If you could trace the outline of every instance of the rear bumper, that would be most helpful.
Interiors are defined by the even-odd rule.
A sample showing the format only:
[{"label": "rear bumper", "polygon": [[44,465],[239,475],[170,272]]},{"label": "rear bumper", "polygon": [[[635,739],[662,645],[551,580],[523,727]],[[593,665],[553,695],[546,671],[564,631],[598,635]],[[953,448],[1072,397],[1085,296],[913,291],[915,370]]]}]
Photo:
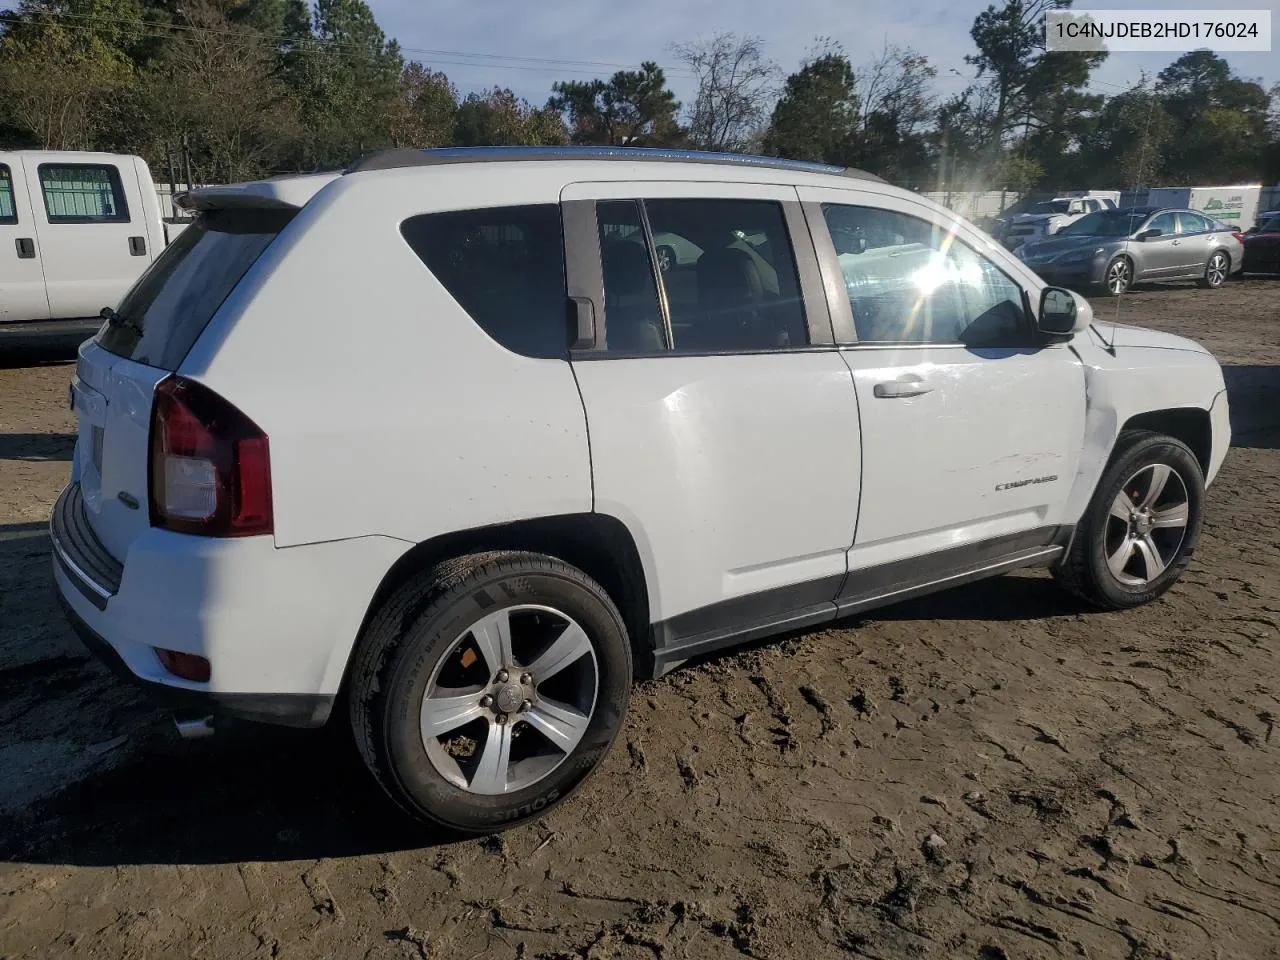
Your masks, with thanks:
[{"label": "rear bumper", "polygon": [[[221,540],[147,529],[134,540],[112,584],[103,554],[80,504],[76,483],[65,490],[51,516],[54,578],[67,616],[88,646],[127,678],[160,690],[190,706],[282,724],[312,726],[323,723],[339,690],[347,662],[370,603],[383,576],[410,545],[392,538],[369,537],[277,549],[271,536]],[[156,648],[197,655],[210,661],[210,681],[198,684],[171,675],[158,659]]]},{"label": "rear bumper", "polygon": [[173,707],[292,727],[320,727],[327,721],[336,697],[332,695],[280,694],[229,694],[174,686],[141,677],[131,670],[117,650],[87,624],[64,598],[60,597],[60,605],[65,616],[85,646],[118,677],[143,688],[160,703]]}]

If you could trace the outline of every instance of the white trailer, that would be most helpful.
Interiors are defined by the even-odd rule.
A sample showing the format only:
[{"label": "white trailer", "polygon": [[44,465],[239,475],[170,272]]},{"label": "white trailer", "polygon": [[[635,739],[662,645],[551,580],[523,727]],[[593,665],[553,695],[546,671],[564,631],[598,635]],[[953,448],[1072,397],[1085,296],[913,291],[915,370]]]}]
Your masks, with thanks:
[{"label": "white trailer", "polygon": [[1262,187],[1258,184],[1215,187],[1168,187],[1150,188],[1146,204],[1151,207],[1169,207],[1190,209],[1204,214],[1212,219],[1244,231],[1254,224]]}]

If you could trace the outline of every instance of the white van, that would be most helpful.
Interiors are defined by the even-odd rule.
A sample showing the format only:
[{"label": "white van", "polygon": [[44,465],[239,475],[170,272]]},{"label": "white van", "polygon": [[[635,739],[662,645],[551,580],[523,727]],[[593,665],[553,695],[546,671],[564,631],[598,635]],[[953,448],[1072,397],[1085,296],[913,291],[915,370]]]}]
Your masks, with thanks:
[{"label": "white van", "polygon": [[166,244],[166,232],[149,167],[140,157],[90,152],[17,151],[0,153],[0,326],[37,321],[97,318],[104,307],[114,307]]}]

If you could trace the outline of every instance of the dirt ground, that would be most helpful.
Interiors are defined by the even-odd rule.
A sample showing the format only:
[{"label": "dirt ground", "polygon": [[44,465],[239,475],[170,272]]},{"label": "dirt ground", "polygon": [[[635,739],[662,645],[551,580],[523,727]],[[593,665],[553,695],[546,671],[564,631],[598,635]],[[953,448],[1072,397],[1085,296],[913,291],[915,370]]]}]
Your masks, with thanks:
[{"label": "dirt ground", "polygon": [[181,743],[163,714],[88,658],[54,607],[44,520],[68,474],[73,438],[65,398],[71,367],[30,354],[0,358],[0,484],[0,957],[247,958],[801,958],[1280,958],[1280,450],[1280,280],[1249,279],[1212,294],[1190,287],[1141,288],[1120,302],[1118,318],[1200,338],[1226,365],[1237,443],[1209,497],[1203,543],[1184,581],[1156,605],[1123,614],[1084,614],[1039,571],[1003,577],[688,667],[636,690],[625,730],[602,770],[569,802],[542,821],[496,838],[447,843],[405,825],[376,791],[340,735],[230,726],[209,741]]}]

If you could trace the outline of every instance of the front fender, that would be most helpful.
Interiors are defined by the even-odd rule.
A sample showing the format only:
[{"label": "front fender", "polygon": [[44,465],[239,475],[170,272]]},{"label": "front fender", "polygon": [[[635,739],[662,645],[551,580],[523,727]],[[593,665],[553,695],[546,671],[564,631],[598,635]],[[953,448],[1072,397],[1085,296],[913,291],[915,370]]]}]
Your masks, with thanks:
[{"label": "front fender", "polygon": [[[1152,345],[1108,347],[1099,344],[1096,331],[1084,331],[1072,345],[1085,370],[1086,414],[1084,447],[1064,515],[1077,521],[1083,514],[1107,464],[1122,427],[1135,416],[1165,411],[1198,410],[1208,415],[1212,434],[1205,479],[1207,484],[1214,479],[1225,457],[1230,440],[1227,400],[1221,367],[1211,355],[1200,349]],[[1171,336],[1167,342],[1192,345]]]}]

